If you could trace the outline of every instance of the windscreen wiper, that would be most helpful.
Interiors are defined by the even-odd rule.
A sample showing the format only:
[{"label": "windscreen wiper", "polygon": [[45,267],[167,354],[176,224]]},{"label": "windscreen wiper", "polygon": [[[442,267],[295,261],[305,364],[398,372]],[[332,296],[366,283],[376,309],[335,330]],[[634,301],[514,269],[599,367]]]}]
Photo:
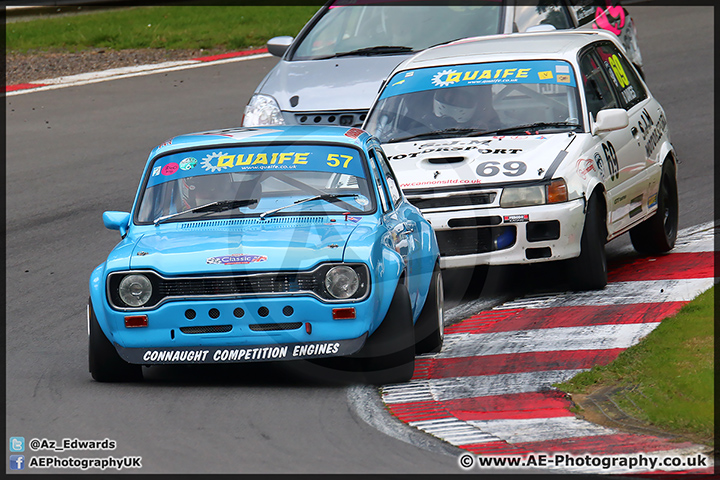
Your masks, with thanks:
[{"label": "windscreen wiper", "polygon": [[350,196],[355,197],[359,195],[355,193],[353,194],[321,194],[299,200],[287,205],[263,212],[259,216],[260,219],[264,220],[266,216],[271,215],[275,213],[290,207],[307,202],[318,200],[324,200],[331,203],[341,202],[342,203],[349,206],[348,204],[339,200],[338,201],[339,197],[346,197]]},{"label": "windscreen wiper", "polygon": [[476,133],[469,136],[494,135],[504,133],[508,133],[520,130],[520,131],[553,128],[560,128],[567,127],[578,128],[582,125],[572,122],[536,122],[534,123],[520,125]]},{"label": "windscreen wiper", "polygon": [[386,55],[405,53],[413,53],[415,49],[405,46],[375,46],[371,47],[367,47],[345,52],[337,53],[329,56],[318,58],[320,60],[348,56],[363,56]]},{"label": "windscreen wiper", "polygon": [[194,213],[216,213],[259,203],[257,199],[240,199],[238,200],[230,200],[216,201],[187,210],[159,217],[153,221],[155,226],[173,218],[187,214]]},{"label": "windscreen wiper", "polygon": [[383,143],[391,143],[402,142],[411,140],[445,135],[448,134],[460,134],[458,135],[471,134],[481,132],[475,128],[460,128],[454,127],[441,130],[437,130],[418,134],[405,137],[393,138]]}]

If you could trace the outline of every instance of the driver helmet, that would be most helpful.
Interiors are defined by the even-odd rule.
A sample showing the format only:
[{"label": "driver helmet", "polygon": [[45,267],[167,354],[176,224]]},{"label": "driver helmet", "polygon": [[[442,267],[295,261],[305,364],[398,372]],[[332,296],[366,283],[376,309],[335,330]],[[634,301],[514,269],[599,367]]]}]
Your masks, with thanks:
[{"label": "driver helmet", "polygon": [[181,180],[181,187],[184,203],[190,208],[221,200],[230,200],[234,198],[234,194],[230,180],[226,174],[210,174],[198,176],[188,177]]},{"label": "driver helmet", "polygon": [[436,117],[451,117],[458,123],[466,123],[471,120],[478,106],[478,97],[471,87],[457,87],[446,89],[440,89],[435,92],[433,98],[433,112]]}]

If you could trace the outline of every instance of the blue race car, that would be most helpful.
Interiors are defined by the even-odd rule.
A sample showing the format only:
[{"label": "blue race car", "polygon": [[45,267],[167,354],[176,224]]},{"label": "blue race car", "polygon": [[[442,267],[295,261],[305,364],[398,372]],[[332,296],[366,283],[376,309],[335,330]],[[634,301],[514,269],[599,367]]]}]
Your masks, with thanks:
[{"label": "blue race car", "polygon": [[436,234],[417,209],[406,201],[378,140],[358,128],[293,126],[227,129],[177,136],[155,148],[149,156],[131,213],[111,211],[102,214],[106,228],[118,230],[123,238],[106,260],[91,273],[88,310],[89,370],[96,381],[142,380],[142,365],[229,363],[310,359],[336,363],[339,370],[361,371],[371,383],[406,382],[413,374],[415,353],[440,351],[443,339],[443,288]]}]

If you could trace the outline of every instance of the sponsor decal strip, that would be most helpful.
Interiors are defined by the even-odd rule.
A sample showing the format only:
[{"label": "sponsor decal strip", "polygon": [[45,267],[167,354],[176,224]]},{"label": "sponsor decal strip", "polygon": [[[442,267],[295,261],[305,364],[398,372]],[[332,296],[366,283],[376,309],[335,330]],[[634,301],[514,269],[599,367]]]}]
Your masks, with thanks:
[{"label": "sponsor decal strip", "polygon": [[[533,295],[506,303],[446,328],[445,345],[440,353],[418,358],[413,378],[407,384],[387,385],[382,388],[382,397],[388,409],[402,421],[475,454],[490,455],[522,455],[530,453],[565,452],[576,455],[610,455],[648,453],[687,456],[709,451],[707,447],[650,435],[628,434],[578,419],[569,410],[570,398],[552,386],[598,364],[607,364],[696,296],[712,286],[714,279],[714,227],[710,223],[681,231],[675,249],[670,254],[651,258],[634,258],[610,264],[609,285],[602,291]],[[714,469],[699,465],[697,469],[667,466],[657,472],[713,473]],[[576,472],[603,473],[588,466],[569,469]]]},{"label": "sponsor decal strip", "polygon": [[365,335],[355,339],[321,342],[286,344],[254,345],[213,347],[128,348],[117,345],[115,347],[122,358],[131,363],[138,364],[181,364],[204,363],[240,363],[260,361],[274,361],[349,355],[359,350],[365,342]]}]

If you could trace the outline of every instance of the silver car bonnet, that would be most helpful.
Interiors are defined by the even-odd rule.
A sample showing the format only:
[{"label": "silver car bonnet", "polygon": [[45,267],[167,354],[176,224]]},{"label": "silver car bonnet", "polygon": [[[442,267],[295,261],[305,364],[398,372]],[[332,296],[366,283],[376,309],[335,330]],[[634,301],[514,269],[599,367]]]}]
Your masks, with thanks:
[{"label": "silver car bonnet", "polygon": [[[268,75],[266,81],[257,92],[274,97],[282,111],[291,112],[314,112],[348,110],[368,110],[379,91],[381,84],[393,68],[411,55],[389,55],[371,57],[345,57],[322,60],[292,61],[281,60]],[[297,95],[297,104],[292,106],[290,98]]]}]

